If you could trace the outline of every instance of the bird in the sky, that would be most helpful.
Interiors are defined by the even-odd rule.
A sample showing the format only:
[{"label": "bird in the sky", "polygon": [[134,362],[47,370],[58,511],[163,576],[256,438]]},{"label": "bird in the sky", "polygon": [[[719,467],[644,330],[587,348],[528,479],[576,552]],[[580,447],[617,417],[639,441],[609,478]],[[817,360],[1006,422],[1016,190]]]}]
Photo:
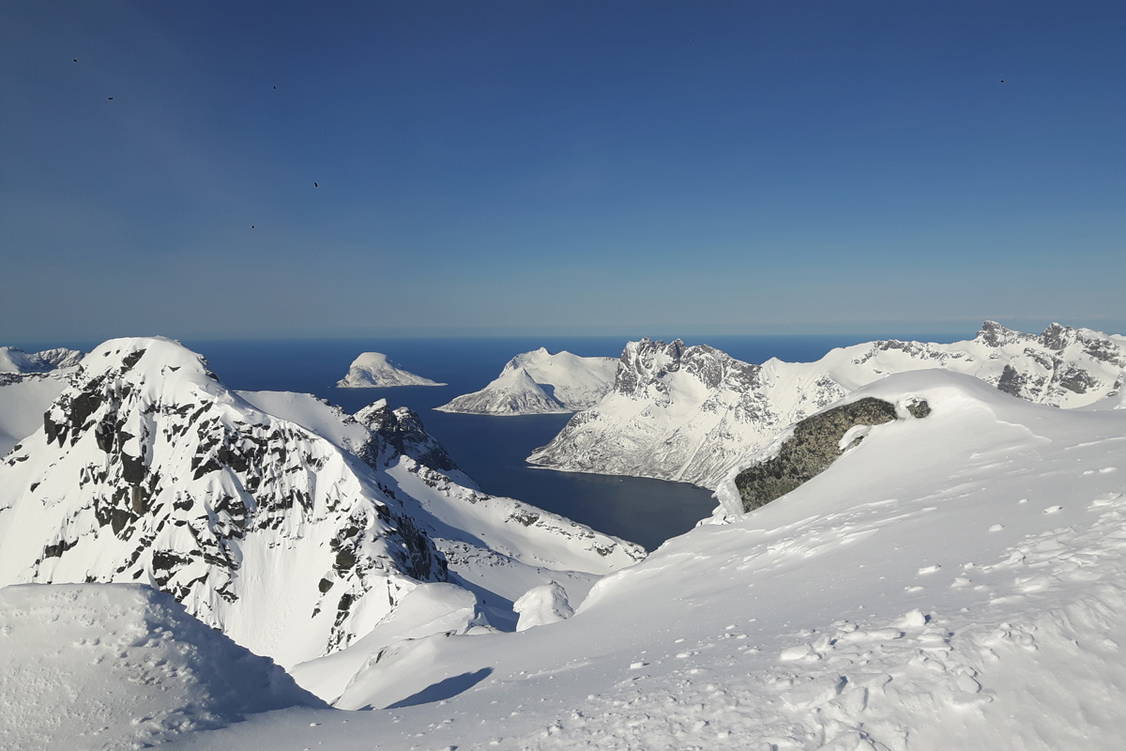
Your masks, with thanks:
[{"label": "bird in the sky", "polygon": [[255,229],[255,225],[253,224],[251,224],[250,227],[253,231]]},{"label": "bird in the sky", "polygon": [[314,188],[319,188],[319,183],[315,181],[314,180],[313,186],[314,184]]},{"label": "bird in the sky", "polygon": [[1005,84],[1006,82],[1006,80],[1005,79],[1001,79],[1000,82],[1001,84]]},{"label": "bird in the sky", "polygon": [[114,97],[112,96],[108,96],[107,99],[107,101],[113,101],[114,99]]},{"label": "bird in the sky", "polygon": [[273,84],[273,90],[277,90],[278,89],[278,85],[276,84],[277,83]]},{"label": "bird in the sky", "polygon": [[79,62],[79,60],[78,58],[74,58],[73,57],[72,62],[77,63]]}]

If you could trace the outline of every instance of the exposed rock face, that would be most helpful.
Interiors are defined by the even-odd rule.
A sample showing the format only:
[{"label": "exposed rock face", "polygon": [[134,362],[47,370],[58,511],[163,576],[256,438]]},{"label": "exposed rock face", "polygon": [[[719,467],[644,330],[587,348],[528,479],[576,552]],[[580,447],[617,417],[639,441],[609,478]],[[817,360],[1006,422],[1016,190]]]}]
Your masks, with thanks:
[{"label": "exposed rock face", "polygon": [[385,399],[380,399],[357,412],[354,418],[382,440],[380,444],[369,444],[366,450],[361,449],[361,455],[370,458],[373,450],[384,455],[389,449],[392,455],[405,455],[430,468],[444,472],[459,469],[439,441],[427,433],[417,413],[406,407],[391,409]]},{"label": "exposed rock face", "polygon": [[596,406],[575,414],[553,441],[531,453],[528,462],[556,469],[642,476],[685,481],[712,488],[771,440],[780,430],[835,402],[856,389],[895,372],[939,368],[972,375],[1008,393],[1038,403],[1064,407],[1086,407],[1118,391],[1126,365],[1126,337],[1054,324],[1038,335],[1022,333],[988,320],[973,340],[945,344],[884,340],[835,349],[813,363],[787,363],[773,358],[759,365],[742,362],[713,347],[643,340],[627,344],[620,358],[614,387]]},{"label": "exposed rock face", "polygon": [[299,425],[260,411],[217,382],[198,356],[169,339],[111,339],[93,351],[43,417],[43,426],[0,463],[0,582],[140,582],[169,592],[197,617],[257,652],[287,664],[334,651],[372,627],[416,582],[445,578],[445,561],[399,502],[379,489],[357,457]]},{"label": "exposed rock face", "polygon": [[[839,456],[863,440],[862,433],[844,442],[845,435],[854,427],[878,425],[896,419],[896,406],[881,399],[867,397],[857,401],[827,410],[805,419],[795,425],[791,435],[781,442],[775,455],[741,471],[735,478],[735,483],[743,502],[744,511],[750,511],[789,492],[823,471]],[[921,418],[930,414],[930,408],[926,401],[916,401],[906,407],[913,417]]]}]

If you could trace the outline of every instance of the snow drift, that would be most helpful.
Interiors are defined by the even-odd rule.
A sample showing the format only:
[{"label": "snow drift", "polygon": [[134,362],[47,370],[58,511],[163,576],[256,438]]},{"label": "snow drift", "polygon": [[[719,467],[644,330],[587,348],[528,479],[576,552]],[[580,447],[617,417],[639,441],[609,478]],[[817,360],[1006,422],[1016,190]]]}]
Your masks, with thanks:
[{"label": "snow drift", "polygon": [[121,748],[155,744],[185,732],[216,727],[241,720],[248,714],[294,706],[321,707],[325,704],[304,690],[268,658],[258,657],[187,614],[172,598],[142,585],[25,585],[0,588],[0,749],[60,748]]}]

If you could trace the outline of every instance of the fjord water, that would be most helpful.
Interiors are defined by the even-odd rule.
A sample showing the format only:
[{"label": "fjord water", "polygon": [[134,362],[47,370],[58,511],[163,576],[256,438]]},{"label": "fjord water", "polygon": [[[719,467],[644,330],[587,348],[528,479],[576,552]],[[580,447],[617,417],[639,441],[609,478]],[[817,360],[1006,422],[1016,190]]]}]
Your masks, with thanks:
[{"label": "fjord water", "polygon": [[[505,338],[349,339],[225,341],[184,341],[186,345],[203,354],[222,382],[231,388],[251,390],[265,389],[310,392],[352,412],[379,398],[387,398],[392,406],[406,405],[418,412],[428,430],[442,442],[456,462],[489,493],[517,498],[653,549],[668,538],[683,533],[710,514],[715,505],[709,491],[688,484],[638,478],[562,472],[533,468],[523,462],[531,450],[548,442],[563,426],[569,415],[498,417],[442,413],[432,410],[457,395],[478,389],[493,379],[511,356],[543,345],[553,352],[565,349],[582,356],[618,356],[625,341],[622,337],[563,337]],[[708,343],[746,361],[759,362],[773,356],[788,360],[815,360],[831,348],[866,340],[865,336],[714,336],[686,343]],[[408,387],[365,389],[337,389],[334,384],[346,371],[351,360],[362,351],[380,351],[406,370],[449,384],[443,387]]]}]

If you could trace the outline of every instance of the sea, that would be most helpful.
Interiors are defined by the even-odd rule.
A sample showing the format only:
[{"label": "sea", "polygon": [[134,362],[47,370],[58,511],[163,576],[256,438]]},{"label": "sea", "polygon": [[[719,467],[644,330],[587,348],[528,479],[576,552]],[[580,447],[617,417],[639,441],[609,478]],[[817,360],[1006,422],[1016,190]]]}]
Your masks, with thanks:
[{"label": "sea", "polygon": [[[442,442],[453,460],[488,493],[516,498],[652,549],[671,537],[682,534],[710,515],[716,504],[709,490],[683,483],[640,478],[556,471],[528,466],[524,460],[534,449],[549,442],[569,420],[569,414],[498,417],[443,413],[432,409],[458,395],[479,389],[495,377],[512,355],[544,346],[553,353],[564,349],[581,356],[618,356],[626,340],[622,337],[595,336],[577,337],[543,336],[536,337],[275,339],[265,340],[182,340],[185,345],[205,356],[211,369],[228,388],[244,390],[282,390],[312,393],[351,412],[383,397],[393,406],[406,405],[418,413],[428,431]],[[684,337],[686,344],[707,343],[747,362],[761,362],[773,356],[791,362],[817,359],[832,348],[888,336],[839,335]],[[342,389],[334,387],[357,354],[366,351],[384,352],[399,367],[444,383],[448,386]],[[954,337],[923,334],[894,337],[927,341],[954,341]],[[96,343],[83,342],[75,345],[87,350]]]}]

